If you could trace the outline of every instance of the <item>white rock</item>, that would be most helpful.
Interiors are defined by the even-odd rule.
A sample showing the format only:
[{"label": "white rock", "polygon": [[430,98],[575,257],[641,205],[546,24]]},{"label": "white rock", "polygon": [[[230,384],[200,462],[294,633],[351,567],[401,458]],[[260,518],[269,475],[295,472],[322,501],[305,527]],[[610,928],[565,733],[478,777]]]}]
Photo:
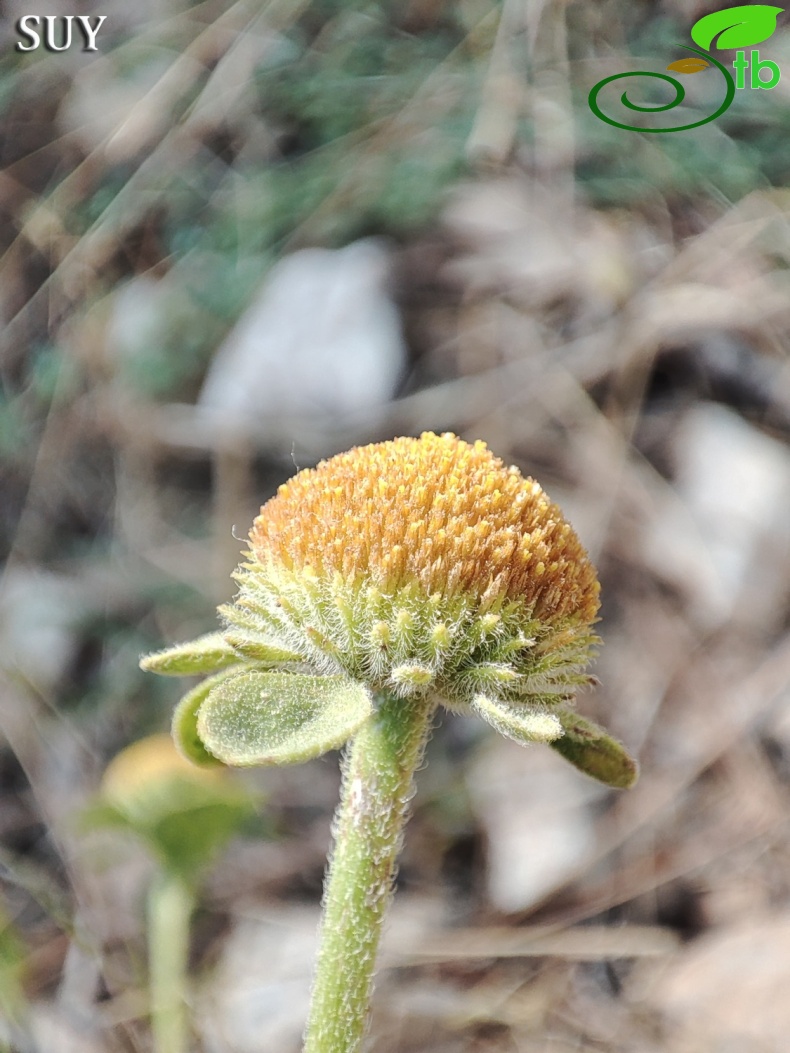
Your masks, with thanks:
[{"label": "white rock", "polygon": [[310,987],[317,941],[318,909],[282,907],[258,917],[239,918],[224,945],[221,960],[208,987],[195,1000],[198,1027],[207,1053],[259,1053],[264,1049],[287,1053],[297,1053],[308,1012]]},{"label": "white rock", "polygon": [[112,295],[111,306],[107,324],[106,341],[106,351],[109,358],[116,365],[130,361],[143,350],[158,343],[169,304],[172,300],[174,290],[168,278],[155,279],[145,274],[133,278],[116,288]]},{"label": "white rock", "polygon": [[95,1025],[91,1028],[74,1021],[66,1008],[43,1002],[35,1005],[32,1010],[29,1026],[32,1049],[40,1052],[56,1050],[60,1053],[102,1053],[107,1048]]},{"label": "white rock", "polygon": [[787,580],[782,571],[790,554],[790,526],[787,519],[790,506],[790,456],[785,445],[763,434],[733,411],[716,404],[702,402],[687,414],[677,436],[678,469],[675,486],[705,540],[706,554],[717,576],[714,595],[721,620],[731,616],[770,628],[771,612],[781,609],[781,595]]},{"label": "white rock", "polygon": [[493,738],[470,769],[470,795],[487,836],[488,846],[488,894],[491,904],[500,911],[517,912],[530,907],[574,875],[594,846],[594,832],[590,807],[606,790],[576,771],[546,746],[535,745],[525,748],[497,737]]},{"label": "white rock", "polygon": [[6,572],[0,597],[0,663],[45,696],[55,688],[73,656],[76,643],[75,626],[85,610],[84,596],[78,584],[67,577],[44,571],[21,568]]},{"label": "white rock", "polygon": [[404,367],[405,353],[398,313],[386,290],[390,255],[381,242],[366,238],[340,250],[304,249],[284,258],[268,273],[263,288],[215,356],[197,404],[228,422],[247,422],[259,431],[268,417],[304,416],[326,418],[358,414],[391,399]]}]

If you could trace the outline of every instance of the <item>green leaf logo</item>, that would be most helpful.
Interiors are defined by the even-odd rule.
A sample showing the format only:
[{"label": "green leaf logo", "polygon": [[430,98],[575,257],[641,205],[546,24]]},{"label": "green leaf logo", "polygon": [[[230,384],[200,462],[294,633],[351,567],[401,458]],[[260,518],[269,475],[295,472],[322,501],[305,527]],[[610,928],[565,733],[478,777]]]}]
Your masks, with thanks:
[{"label": "green leaf logo", "polygon": [[666,70],[683,74],[692,74],[700,72],[707,68],[711,68],[710,63],[700,58],[684,58],[673,62],[666,67]]},{"label": "green leaf logo", "polygon": [[785,9],[767,5],[750,5],[734,7],[711,13],[698,20],[691,29],[691,38],[699,46],[708,50],[712,47],[713,39],[717,37],[716,49],[727,49],[747,47],[767,40],[773,33],[776,27],[777,16]]}]

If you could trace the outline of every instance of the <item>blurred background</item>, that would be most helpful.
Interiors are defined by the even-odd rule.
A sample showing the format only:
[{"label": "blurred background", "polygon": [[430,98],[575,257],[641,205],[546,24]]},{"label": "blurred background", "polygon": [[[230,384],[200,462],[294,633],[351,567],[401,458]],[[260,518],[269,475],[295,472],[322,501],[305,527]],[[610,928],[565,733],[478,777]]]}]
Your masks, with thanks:
[{"label": "blurred background", "polygon": [[[401,4],[347,0],[75,2],[5,0],[1,28],[0,318],[0,528],[5,561],[0,598],[0,1048],[27,1053],[171,1053],[150,1033],[151,890],[163,872],[184,870],[191,846],[163,838],[162,802],[125,804],[102,773],[119,750],[166,728],[185,683],[140,673],[140,654],[212,629],[253,515],[291,473],[349,446],[429,429],[485,439],[499,456],[538,478],[578,530],[602,574],[600,685],[579,697],[581,711],[604,722],[641,757],[642,779],[629,794],[605,791],[544,749],[523,750],[472,719],[445,716],[421,775],[377,985],[372,1037],[376,1051],[458,1053],[785,1053],[790,1024],[790,268],[790,31],[783,23],[761,49],[784,69],[772,91],[742,90],[724,117],[688,133],[649,135],[612,129],[589,112],[586,94],[603,77],[630,69],[661,69],[682,55],[692,22],[717,6],[688,0],[630,3],[619,0],[410,0]],[[306,1010],[323,870],[339,781],[335,754],[294,769],[239,772],[226,791],[237,804],[201,869],[190,869],[189,1049],[203,1053],[296,1052]],[[16,21],[24,14],[106,16],[95,53],[69,49],[18,53]],[[691,119],[718,106],[716,71],[686,78]],[[163,766],[133,753],[120,784],[152,780]],[[191,807],[167,792],[165,808]]]}]

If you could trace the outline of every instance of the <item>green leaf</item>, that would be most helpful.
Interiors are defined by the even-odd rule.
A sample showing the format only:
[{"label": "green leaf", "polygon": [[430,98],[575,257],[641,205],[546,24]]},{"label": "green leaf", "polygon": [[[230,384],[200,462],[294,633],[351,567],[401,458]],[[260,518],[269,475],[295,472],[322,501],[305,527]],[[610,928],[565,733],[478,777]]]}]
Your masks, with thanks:
[{"label": "green leaf", "polygon": [[214,672],[220,669],[239,663],[239,657],[221,633],[216,632],[201,636],[194,640],[182,643],[145,656],[140,661],[140,667],[144,670],[162,675],[185,676]]},{"label": "green leaf", "polygon": [[193,799],[184,791],[180,797],[178,784],[174,779],[172,785],[174,806],[172,810],[163,814],[146,832],[155,849],[171,869],[190,875],[208,863],[224,845],[254,813],[252,801],[240,792],[231,793],[229,788],[223,793],[215,793],[212,800],[207,794],[203,800],[196,794]]},{"label": "green leaf", "polygon": [[603,783],[616,788],[630,788],[638,779],[638,764],[628,753],[622,744],[597,725],[568,710],[557,710],[564,734],[551,743],[552,747],[579,770]]},{"label": "green leaf", "polygon": [[199,709],[212,689],[230,676],[237,675],[237,670],[229,670],[203,681],[182,698],[174,711],[172,723],[172,734],[176,747],[183,757],[200,767],[219,766],[222,762],[207,751],[201,740],[197,730],[197,718]]},{"label": "green leaf", "polygon": [[198,735],[207,749],[224,763],[232,765],[267,765],[299,763],[342,745],[372,714],[371,696],[363,685],[341,676],[315,676],[295,673],[250,671],[231,676],[212,688],[199,710],[197,720]]},{"label": "green leaf", "polygon": [[481,694],[473,698],[471,705],[478,714],[500,733],[511,739],[522,744],[530,742],[551,742],[563,733],[559,719],[549,711],[523,705],[506,703]]},{"label": "green leaf", "polygon": [[697,21],[691,29],[691,38],[700,47],[710,50],[714,38],[718,36],[716,48],[720,50],[746,47],[766,41],[773,33],[776,27],[777,17],[784,9],[768,5],[744,5],[710,13]]}]

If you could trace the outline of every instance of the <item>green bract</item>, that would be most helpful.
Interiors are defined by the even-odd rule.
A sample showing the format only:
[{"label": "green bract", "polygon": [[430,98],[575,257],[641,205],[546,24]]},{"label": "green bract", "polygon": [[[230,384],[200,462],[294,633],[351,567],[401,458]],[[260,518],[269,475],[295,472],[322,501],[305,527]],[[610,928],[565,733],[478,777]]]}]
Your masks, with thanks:
[{"label": "green bract", "polygon": [[[373,687],[344,673],[315,672],[315,666],[343,669],[328,654],[312,653],[319,630],[312,635],[302,656],[284,643],[238,626],[249,614],[243,607],[242,619],[235,618],[235,608],[220,608],[233,628],[228,634],[211,634],[150,655],[141,662],[144,668],[170,676],[220,671],[185,694],[175,711],[172,731],[180,752],[197,765],[273,765],[298,763],[343,745],[371,715],[383,680],[404,697],[425,692],[428,687],[454,689],[446,703],[452,708],[470,709],[507,737],[519,743],[545,742],[583,772],[613,787],[627,788],[636,780],[638,767],[621,744],[601,728],[558,704],[567,701],[574,686],[589,679],[579,672],[572,647],[568,655],[560,648],[536,648],[534,639],[522,637],[518,643],[506,630],[508,616],[455,622],[455,649],[437,647],[435,629],[423,634],[422,646],[411,648],[421,660],[397,661],[388,665],[386,676],[371,677]],[[403,624],[402,608],[390,613],[390,625]],[[455,656],[455,662],[436,663],[442,652]],[[376,613],[388,606],[381,596],[376,597]]]}]

